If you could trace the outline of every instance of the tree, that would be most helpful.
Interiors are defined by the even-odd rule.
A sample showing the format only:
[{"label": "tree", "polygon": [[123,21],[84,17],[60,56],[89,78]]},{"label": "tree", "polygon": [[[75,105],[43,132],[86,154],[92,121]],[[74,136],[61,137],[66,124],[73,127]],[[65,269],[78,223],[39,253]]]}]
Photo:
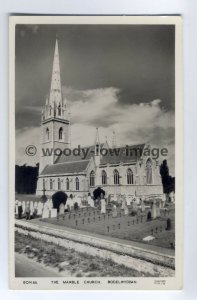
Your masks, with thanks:
[{"label": "tree", "polygon": [[101,193],[103,193],[103,195],[105,195],[105,191],[99,187],[97,188],[93,191],[94,198],[97,199],[99,197],[101,197]]},{"label": "tree", "polygon": [[59,207],[61,203],[66,204],[67,198],[67,194],[62,191],[58,191],[52,195],[53,208],[57,208],[58,212],[59,211]]},{"label": "tree", "polygon": [[36,190],[39,167],[39,164],[36,165],[36,167],[30,166],[26,166],[26,164],[25,164],[22,166],[16,165],[15,168],[15,190],[17,193],[24,194],[35,194]]},{"label": "tree", "polygon": [[175,177],[171,177],[169,174],[169,169],[167,164],[167,160],[163,160],[163,162],[160,167],[160,173],[162,180],[163,188],[163,192],[166,194],[168,194],[173,191],[175,192]]}]

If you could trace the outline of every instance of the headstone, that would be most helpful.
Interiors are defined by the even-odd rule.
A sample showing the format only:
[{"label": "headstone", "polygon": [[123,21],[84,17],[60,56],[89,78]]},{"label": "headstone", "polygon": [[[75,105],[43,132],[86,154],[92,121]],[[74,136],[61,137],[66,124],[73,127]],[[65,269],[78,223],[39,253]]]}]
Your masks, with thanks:
[{"label": "headstone", "polygon": [[131,199],[129,195],[125,195],[125,199],[126,199],[127,206],[130,206],[131,200]]},{"label": "headstone", "polygon": [[42,215],[43,209],[43,204],[40,200],[38,203],[38,211],[37,213],[40,217]]},{"label": "headstone", "polygon": [[112,217],[117,217],[117,208],[115,204],[114,203],[112,210]]},{"label": "headstone", "polygon": [[161,213],[160,212],[160,207],[156,207],[156,213],[157,217],[160,217]]},{"label": "headstone", "polygon": [[15,200],[15,212],[17,216],[18,214],[18,200]]},{"label": "headstone", "polygon": [[36,200],[34,203],[34,216],[36,216],[38,211],[38,202]]},{"label": "headstone", "polygon": [[167,220],[167,225],[166,230],[171,230],[171,219],[169,217]]},{"label": "headstone", "polygon": [[134,198],[132,210],[134,211],[138,211],[137,210],[138,206],[137,208],[137,203],[135,199]]},{"label": "headstone", "polygon": [[91,196],[89,194],[87,200],[89,206],[92,207],[94,207],[94,202]]},{"label": "headstone", "polygon": [[128,215],[129,212],[126,200],[126,197],[124,197],[122,201],[122,204],[121,209],[125,210],[124,211],[124,215]]},{"label": "headstone", "polygon": [[104,198],[102,199],[101,200],[101,214],[105,214],[106,212],[106,202]]},{"label": "headstone", "polygon": [[151,212],[149,211],[148,210],[147,217],[147,221],[150,221],[152,218]]},{"label": "headstone", "polygon": [[59,212],[60,216],[62,214],[64,214],[65,208],[65,206],[62,202],[59,207]]},{"label": "headstone", "polygon": [[53,203],[51,198],[49,198],[48,201],[48,206],[50,210],[53,208]]},{"label": "headstone", "polygon": [[79,196],[77,196],[75,200],[76,201],[74,202],[78,204],[78,208],[82,206],[82,198]]},{"label": "headstone", "polygon": [[34,206],[33,201],[30,201],[30,215],[33,216],[34,212]]},{"label": "headstone", "polygon": [[18,218],[21,219],[22,217],[22,203],[19,199],[18,204]]},{"label": "headstone", "polygon": [[34,209],[37,209],[38,207],[38,202],[36,200],[34,203]]},{"label": "headstone", "polygon": [[120,205],[122,201],[122,199],[121,194],[118,194],[117,197],[117,203]]},{"label": "headstone", "polygon": [[25,214],[26,202],[24,201],[22,201],[22,204],[23,214]]},{"label": "headstone", "polygon": [[140,203],[140,198],[138,197],[136,197],[136,204],[139,205]]},{"label": "headstone", "polygon": [[145,204],[143,200],[142,199],[141,206],[141,212],[144,212],[145,210]]},{"label": "headstone", "polygon": [[157,203],[153,202],[151,212],[152,219],[156,219],[157,215],[156,204]]},{"label": "headstone", "polygon": [[57,209],[52,208],[51,211],[51,218],[56,218],[57,216]]},{"label": "headstone", "polygon": [[79,205],[78,202],[75,202],[74,205],[74,210],[78,210],[79,209]]},{"label": "headstone", "polygon": [[30,205],[29,201],[27,201],[25,210],[26,220],[29,220],[30,218]]},{"label": "headstone", "polygon": [[69,196],[66,203],[67,207],[69,206],[71,208],[74,206],[73,199],[70,197]]},{"label": "headstone", "polygon": [[49,210],[48,206],[44,206],[44,208],[42,214],[42,218],[49,218]]}]

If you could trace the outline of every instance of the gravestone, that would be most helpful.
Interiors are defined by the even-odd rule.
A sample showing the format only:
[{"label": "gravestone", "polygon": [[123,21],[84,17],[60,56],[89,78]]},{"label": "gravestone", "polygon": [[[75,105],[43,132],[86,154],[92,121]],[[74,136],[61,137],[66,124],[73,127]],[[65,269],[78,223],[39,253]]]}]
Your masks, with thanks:
[{"label": "gravestone", "polygon": [[117,217],[117,208],[115,204],[114,203],[112,210],[112,217]]},{"label": "gravestone", "polygon": [[51,218],[56,218],[57,216],[57,209],[52,208],[51,211]]},{"label": "gravestone", "polygon": [[37,213],[40,217],[42,214],[43,208],[43,204],[40,200],[40,202],[38,202],[38,211]]},{"label": "gravestone", "polygon": [[23,215],[25,212],[26,206],[26,202],[24,200],[22,203]]},{"label": "gravestone", "polygon": [[69,205],[70,210],[71,210],[74,204],[73,199],[71,196],[69,197],[68,198],[66,204],[68,208]]},{"label": "gravestone", "polygon": [[78,196],[77,196],[75,201],[78,205],[78,208],[82,206],[82,197]]},{"label": "gravestone", "polygon": [[159,217],[161,216],[160,209],[160,207],[156,207],[156,216]]},{"label": "gravestone", "polygon": [[75,202],[74,205],[74,210],[78,210],[79,209],[79,205],[78,202]]},{"label": "gravestone", "polygon": [[104,198],[102,199],[101,200],[101,214],[105,214],[106,212],[106,202]]},{"label": "gravestone", "polygon": [[167,230],[171,230],[171,220],[172,219],[168,218],[166,223],[167,223],[166,231]]},{"label": "gravestone", "polygon": [[21,219],[22,217],[22,203],[19,199],[18,204],[18,218]]},{"label": "gravestone", "polygon": [[126,199],[127,206],[130,206],[131,204],[131,200],[132,202],[131,196],[130,198],[127,194],[126,197],[125,195]]},{"label": "gravestone", "polygon": [[44,206],[42,214],[42,218],[49,218],[49,210],[48,205],[44,205]]},{"label": "gravestone", "polygon": [[132,210],[136,212],[138,207],[137,204],[136,199],[135,201],[134,199],[133,204]]},{"label": "gravestone", "polygon": [[90,195],[88,197],[88,203],[90,206],[90,207],[94,208],[94,201]]},{"label": "gravestone", "polygon": [[151,213],[152,212],[148,211],[147,216],[147,221],[150,221],[152,218]]},{"label": "gravestone", "polygon": [[136,204],[139,205],[140,203],[140,198],[138,197],[136,197]]},{"label": "gravestone", "polygon": [[124,213],[124,215],[128,215],[129,212],[126,200],[126,197],[124,197],[122,201],[122,204],[121,209],[123,209]]},{"label": "gravestone", "polygon": [[15,200],[15,212],[17,216],[18,214],[18,200]]},{"label": "gravestone", "polygon": [[59,212],[60,216],[62,214],[64,214],[65,208],[65,206],[62,202],[59,207]]},{"label": "gravestone", "polygon": [[156,204],[157,203],[153,202],[151,212],[152,219],[156,219],[157,215]]},{"label": "gravestone", "polygon": [[144,212],[145,210],[145,204],[143,200],[142,199],[141,208],[141,212]]},{"label": "gravestone", "polygon": [[30,215],[33,216],[34,212],[34,205],[32,200],[30,203]]}]

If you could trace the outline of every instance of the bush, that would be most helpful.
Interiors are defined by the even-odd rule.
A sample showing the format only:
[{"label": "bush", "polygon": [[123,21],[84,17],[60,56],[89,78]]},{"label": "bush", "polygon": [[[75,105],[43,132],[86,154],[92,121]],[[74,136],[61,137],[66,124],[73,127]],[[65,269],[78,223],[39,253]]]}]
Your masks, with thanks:
[{"label": "bush", "polygon": [[99,187],[97,188],[93,191],[94,198],[96,199],[101,196],[101,194],[102,192],[105,197],[105,191]]},{"label": "bush", "polygon": [[53,208],[56,208],[59,212],[59,207],[62,202],[65,206],[67,199],[67,194],[63,193],[65,192],[59,191],[55,193],[54,193],[52,197],[53,204]]}]

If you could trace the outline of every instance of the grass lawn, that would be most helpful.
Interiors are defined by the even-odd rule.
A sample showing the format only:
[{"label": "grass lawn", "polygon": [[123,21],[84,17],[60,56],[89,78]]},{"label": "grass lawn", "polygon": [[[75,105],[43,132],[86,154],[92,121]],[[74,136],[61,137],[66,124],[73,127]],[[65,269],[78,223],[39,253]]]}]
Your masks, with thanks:
[{"label": "grass lawn", "polygon": [[[124,216],[122,212],[119,209],[118,217],[114,218],[110,215],[101,215],[99,210],[90,208],[87,210],[86,208],[80,209],[76,212],[66,213],[62,215],[57,218],[41,219],[41,221],[60,225],[64,227],[68,227],[86,231],[119,238],[134,241],[143,242],[143,238],[151,235],[156,238],[148,243],[151,244],[162,247],[167,248],[171,248],[175,241],[174,218],[174,209],[170,209],[168,214],[161,210],[161,217],[147,222],[147,215],[148,209],[144,213],[140,213],[136,216],[127,215],[129,216]],[[167,218],[171,218],[171,230],[166,231],[166,222]]]},{"label": "grass lawn", "polygon": [[99,257],[92,256],[85,253],[80,253],[72,249],[66,249],[60,246],[57,246],[51,243],[36,239],[30,236],[25,236],[15,231],[15,250],[17,253],[21,253],[25,255],[29,258],[34,259],[38,262],[42,263],[46,265],[59,270],[59,272],[66,271],[69,275],[75,277],[143,277],[149,277],[150,274],[139,272],[135,270],[128,268],[123,265],[119,265],[115,263],[109,259],[103,259]]}]

